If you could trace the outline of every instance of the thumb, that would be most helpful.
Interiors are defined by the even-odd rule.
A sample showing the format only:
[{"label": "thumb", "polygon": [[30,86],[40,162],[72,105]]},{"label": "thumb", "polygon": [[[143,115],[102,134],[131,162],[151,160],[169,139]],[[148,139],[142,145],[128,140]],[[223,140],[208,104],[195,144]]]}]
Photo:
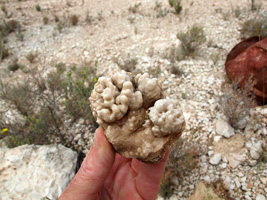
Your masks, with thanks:
[{"label": "thumb", "polygon": [[67,188],[62,194],[59,199],[62,200],[71,199],[69,200],[75,199],[79,200],[88,199],[94,199],[97,197],[98,193],[102,188],[105,180],[109,173],[113,165],[115,157],[114,151],[111,145],[107,140],[105,136],[102,128],[98,128],[95,133],[94,143],[91,148],[83,162],[81,167],[78,172],[70,183]]}]

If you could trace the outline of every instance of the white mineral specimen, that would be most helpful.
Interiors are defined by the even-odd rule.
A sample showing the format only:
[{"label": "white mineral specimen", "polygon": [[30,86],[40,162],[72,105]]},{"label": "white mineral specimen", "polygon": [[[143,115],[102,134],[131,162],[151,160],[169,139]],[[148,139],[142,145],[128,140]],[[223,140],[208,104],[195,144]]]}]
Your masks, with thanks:
[{"label": "white mineral specimen", "polygon": [[164,98],[159,80],[155,78],[150,78],[148,74],[138,74],[134,79],[131,73],[123,71],[110,74],[106,77],[101,77],[95,85],[90,98],[92,112],[97,121],[105,130],[105,134],[107,138],[112,144],[115,150],[125,157],[132,158],[136,158],[144,162],[148,162],[152,163],[157,162],[162,159],[169,148],[180,136],[185,126],[184,118],[178,102],[174,100]]}]

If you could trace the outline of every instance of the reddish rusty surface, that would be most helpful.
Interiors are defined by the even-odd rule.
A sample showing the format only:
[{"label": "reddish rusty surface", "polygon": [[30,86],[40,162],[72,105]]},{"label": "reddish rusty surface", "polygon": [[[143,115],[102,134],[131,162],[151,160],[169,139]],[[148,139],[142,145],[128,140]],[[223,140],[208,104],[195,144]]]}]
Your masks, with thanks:
[{"label": "reddish rusty surface", "polygon": [[234,47],[228,55],[225,64],[226,71],[228,76],[233,82],[238,83],[241,88],[243,87],[245,82],[251,77],[256,83],[253,88],[253,91],[256,95],[257,99],[261,101],[266,102],[267,98],[267,38],[262,38],[260,41],[258,37],[252,37],[241,42]]}]

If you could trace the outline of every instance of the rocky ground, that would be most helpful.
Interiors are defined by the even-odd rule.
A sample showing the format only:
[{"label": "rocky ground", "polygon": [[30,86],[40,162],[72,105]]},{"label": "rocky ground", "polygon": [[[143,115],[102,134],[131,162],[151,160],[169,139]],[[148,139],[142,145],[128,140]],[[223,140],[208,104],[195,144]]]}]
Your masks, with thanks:
[{"label": "rocky ground", "polygon": [[[19,20],[23,36],[15,32],[9,35],[7,46],[12,55],[0,62],[0,74],[2,79],[21,79],[24,75],[22,71],[10,72],[7,67],[12,61],[16,57],[20,63],[28,67],[43,67],[47,70],[54,67],[56,63],[64,63],[68,66],[86,64],[98,60],[97,72],[99,76],[120,68],[119,63],[124,63],[128,60],[135,60],[136,71],[147,72],[161,80],[167,96],[180,101],[186,121],[186,129],[181,138],[184,142],[180,151],[185,151],[187,145],[195,147],[199,152],[198,165],[183,177],[177,176],[172,177],[172,185],[173,193],[169,199],[188,199],[194,192],[199,181],[203,180],[209,183],[221,180],[233,199],[250,199],[265,200],[267,191],[267,163],[261,161],[264,150],[266,155],[267,115],[267,106],[259,106],[251,109],[245,121],[240,122],[240,127],[234,130],[226,121],[219,102],[219,97],[223,95],[221,87],[226,80],[224,66],[227,53],[240,41],[240,30],[242,22],[261,13],[266,12],[267,5],[266,1],[257,2],[263,6],[256,12],[250,12],[250,1],[246,0],[236,1],[232,0],[218,1],[200,0],[182,1],[183,10],[180,15],[174,14],[167,1],[139,0],[87,1],[83,0],[37,1],[27,0],[23,1],[11,0],[0,0],[0,5],[7,7],[7,14],[12,13],[11,19]],[[208,41],[201,48],[198,55],[194,58],[189,58],[173,63],[170,52],[171,48],[178,48],[180,43],[176,36],[178,32],[185,31],[195,24],[202,26]],[[81,119],[71,126],[66,132],[76,149],[86,153],[93,141],[92,129],[85,120]],[[32,64],[24,57],[31,52],[38,53],[35,63]],[[77,25],[73,26],[68,20],[72,14],[78,15],[79,19]],[[181,71],[181,75],[172,74],[173,64]],[[0,12],[0,18],[5,19],[5,12]],[[36,5],[40,5],[41,11],[37,11]],[[44,18],[48,18],[48,22],[44,25]],[[58,17],[62,23],[54,21]],[[237,18],[237,8],[240,12]]]}]

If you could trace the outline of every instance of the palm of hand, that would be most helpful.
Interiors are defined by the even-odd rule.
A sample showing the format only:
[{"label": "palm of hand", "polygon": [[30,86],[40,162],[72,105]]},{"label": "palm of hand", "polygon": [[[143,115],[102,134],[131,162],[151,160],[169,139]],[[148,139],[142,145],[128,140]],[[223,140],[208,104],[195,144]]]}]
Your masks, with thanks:
[{"label": "palm of hand", "polygon": [[163,173],[168,155],[163,160],[156,164],[148,164],[141,162],[136,159],[127,159],[116,153],[115,157],[115,161],[109,174],[105,181],[102,191],[99,193],[100,199],[110,199],[125,200],[123,199],[132,200],[137,200],[141,199],[145,200],[156,199],[157,193],[160,183],[161,177]]}]

